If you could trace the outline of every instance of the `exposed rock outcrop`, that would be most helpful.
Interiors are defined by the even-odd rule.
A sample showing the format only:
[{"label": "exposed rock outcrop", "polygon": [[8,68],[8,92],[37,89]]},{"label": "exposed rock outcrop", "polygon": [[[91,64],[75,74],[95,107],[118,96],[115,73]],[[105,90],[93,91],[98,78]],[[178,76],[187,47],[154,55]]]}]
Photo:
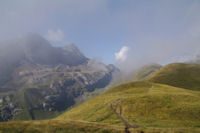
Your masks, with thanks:
[{"label": "exposed rock outcrop", "polygon": [[[86,93],[95,91],[97,89],[106,87],[112,79],[112,74],[120,71],[112,65],[107,66],[100,62],[86,58],[78,49],[74,44],[63,47],[52,47],[45,39],[38,35],[29,35],[27,37],[7,42],[1,46],[0,53],[0,57],[1,61],[0,66],[0,121],[7,121],[11,119],[21,119],[25,120],[30,119],[42,119],[45,114],[49,114],[44,118],[52,117],[54,113],[63,111],[76,104],[76,99]],[[19,47],[15,49],[11,49],[14,45]]]}]

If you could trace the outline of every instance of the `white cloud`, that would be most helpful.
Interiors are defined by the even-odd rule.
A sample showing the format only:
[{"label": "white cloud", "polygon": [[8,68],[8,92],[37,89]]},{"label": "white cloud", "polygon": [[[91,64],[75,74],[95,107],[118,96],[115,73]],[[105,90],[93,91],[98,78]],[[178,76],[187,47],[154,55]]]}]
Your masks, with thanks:
[{"label": "white cloud", "polygon": [[56,31],[52,30],[48,30],[48,32],[46,36],[45,37],[46,39],[52,42],[63,42],[64,40],[64,33],[59,29],[55,30]]},{"label": "white cloud", "polygon": [[125,61],[127,58],[127,56],[129,48],[127,46],[123,46],[118,53],[115,53],[115,56],[116,60],[123,61]]}]

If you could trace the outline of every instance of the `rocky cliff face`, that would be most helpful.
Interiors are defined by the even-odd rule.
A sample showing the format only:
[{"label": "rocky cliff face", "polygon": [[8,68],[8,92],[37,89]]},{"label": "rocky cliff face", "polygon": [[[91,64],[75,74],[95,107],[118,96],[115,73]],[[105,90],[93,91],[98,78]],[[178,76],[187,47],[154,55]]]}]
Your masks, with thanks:
[{"label": "rocky cliff face", "polygon": [[[2,45],[1,50],[5,52],[0,54],[0,58],[2,61],[0,64],[0,82],[1,83],[0,90],[0,121],[7,121],[13,119],[23,120],[34,119],[40,119],[49,118],[67,109],[76,103],[75,99],[81,96],[85,93],[92,92],[97,89],[103,88],[109,84],[112,79],[112,74],[120,71],[112,65],[107,66],[97,61],[86,58],[78,49],[75,45],[70,45],[63,48],[54,48],[43,38],[37,35],[33,35],[21,39],[9,42],[9,45]],[[10,50],[8,46],[18,46],[17,50]],[[8,54],[8,60],[6,57]],[[3,76],[7,75],[6,78]]]}]

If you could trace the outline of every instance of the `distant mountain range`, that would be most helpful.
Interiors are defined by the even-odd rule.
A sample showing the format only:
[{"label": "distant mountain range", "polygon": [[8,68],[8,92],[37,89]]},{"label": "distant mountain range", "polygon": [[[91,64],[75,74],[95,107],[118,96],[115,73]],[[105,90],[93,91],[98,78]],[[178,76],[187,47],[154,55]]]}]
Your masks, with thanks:
[{"label": "distant mountain range", "polygon": [[104,88],[111,82],[113,73],[120,71],[115,66],[111,65],[106,66],[102,63],[90,59],[84,56],[75,45],[68,45],[64,47],[52,47],[49,42],[39,35],[35,34],[31,34],[19,39],[2,42],[0,44],[0,115],[0,121],[17,120],[43,119],[52,117],[76,104],[76,100],[86,92],[92,92],[99,88]]}]

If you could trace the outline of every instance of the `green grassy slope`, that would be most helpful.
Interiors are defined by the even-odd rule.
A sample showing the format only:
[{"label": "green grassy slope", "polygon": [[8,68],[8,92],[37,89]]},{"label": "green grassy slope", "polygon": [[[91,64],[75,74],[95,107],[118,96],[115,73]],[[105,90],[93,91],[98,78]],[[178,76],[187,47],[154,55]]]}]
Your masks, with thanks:
[{"label": "green grassy slope", "polygon": [[134,81],[139,81],[148,79],[151,75],[162,67],[161,65],[157,64],[148,64],[150,65],[146,65],[137,70],[133,75],[131,79]]},{"label": "green grassy slope", "polygon": [[133,82],[131,83],[126,83],[111,89],[107,92],[102,95],[96,97],[82,104],[59,116],[55,119],[62,120],[69,119],[76,120],[80,120],[92,122],[96,122],[122,125],[121,121],[120,121],[112,111],[109,105],[117,100],[122,107],[122,116],[132,124],[136,124],[142,127],[200,127],[200,92],[183,89],[170,86],[153,83],[147,82]]},{"label": "green grassy slope", "polygon": [[165,84],[177,87],[189,89],[194,90],[200,90],[200,64],[190,64],[176,63],[172,63],[174,64],[170,64],[162,68],[158,71],[153,74],[150,79],[150,81],[157,83]]},{"label": "green grassy slope", "polygon": [[[124,133],[124,127],[122,126],[111,125],[105,124],[96,123],[79,121],[61,120],[45,120],[41,121],[26,121],[10,122],[6,122],[0,123],[0,133]],[[153,128],[146,128],[140,129],[142,128],[136,129],[130,129],[131,133],[139,133],[142,131],[146,133],[198,133],[200,132],[200,128],[157,128],[151,127]]]},{"label": "green grassy slope", "polygon": [[45,120],[41,121],[24,121],[12,122],[8,122],[0,123],[0,133],[122,133],[123,131],[123,127],[118,126],[114,126],[103,124],[94,123],[75,121],[63,121],[57,120]]}]

